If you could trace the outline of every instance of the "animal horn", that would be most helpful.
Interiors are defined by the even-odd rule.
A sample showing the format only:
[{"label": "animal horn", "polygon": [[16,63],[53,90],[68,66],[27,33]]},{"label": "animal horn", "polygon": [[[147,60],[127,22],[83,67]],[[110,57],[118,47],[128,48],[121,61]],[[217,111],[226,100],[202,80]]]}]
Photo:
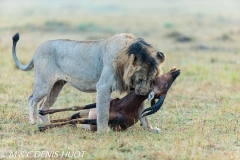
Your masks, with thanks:
[{"label": "animal horn", "polygon": [[[157,103],[150,107],[145,109],[141,114],[142,114],[142,117],[140,118],[142,118],[149,115],[156,113],[161,107],[164,102],[165,96],[160,96],[158,101],[157,102]],[[147,112],[148,111],[150,112]],[[145,113],[146,112],[148,113]]]}]

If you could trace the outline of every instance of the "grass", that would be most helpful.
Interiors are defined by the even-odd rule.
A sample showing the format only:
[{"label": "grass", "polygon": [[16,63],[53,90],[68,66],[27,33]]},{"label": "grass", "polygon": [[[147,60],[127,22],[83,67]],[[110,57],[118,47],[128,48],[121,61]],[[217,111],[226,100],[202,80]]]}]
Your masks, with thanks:
[{"label": "grass", "polygon": [[[196,1],[198,7],[189,0],[184,0],[184,4],[176,1],[158,3],[153,0],[154,5],[143,1],[137,5],[135,1],[119,4],[112,2],[68,2],[28,1],[28,5],[18,4],[3,1],[0,7],[0,67],[0,153],[8,151],[86,151],[82,159],[222,159],[240,159],[240,110],[239,106],[240,102],[240,62],[239,58],[240,54],[239,39],[240,41],[239,21],[236,16],[240,13],[235,8],[239,2],[233,1],[219,5],[218,1]],[[121,32],[129,32],[141,37],[165,53],[167,59],[163,67],[165,73],[174,65],[181,70],[181,74],[171,88],[161,110],[157,113],[149,117],[152,125],[162,129],[162,134],[151,133],[144,131],[138,123],[124,132],[115,132],[111,131],[107,134],[99,134],[68,126],[49,130],[42,133],[38,132],[36,125],[29,125],[27,100],[32,91],[34,71],[22,72],[16,67],[11,54],[11,36],[19,30],[21,38],[17,46],[17,54],[21,62],[25,64],[30,60],[37,47],[46,40],[64,38],[78,40],[106,38]],[[87,94],[67,86],[65,86],[53,108],[61,108],[76,105],[83,105],[88,103],[95,102],[95,94]],[[72,114],[68,112],[52,115],[51,118],[65,117]],[[183,37],[189,37],[190,41],[177,41]],[[120,95],[113,93],[113,98]],[[147,106],[151,105],[146,101]],[[75,159],[73,156],[68,159]]]}]

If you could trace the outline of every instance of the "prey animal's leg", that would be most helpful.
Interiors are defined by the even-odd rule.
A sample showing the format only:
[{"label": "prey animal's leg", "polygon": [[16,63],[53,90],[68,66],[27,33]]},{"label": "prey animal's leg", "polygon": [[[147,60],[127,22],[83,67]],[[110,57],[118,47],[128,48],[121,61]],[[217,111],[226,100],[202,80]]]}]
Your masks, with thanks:
[{"label": "prey animal's leg", "polygon": [[70,124],[74,125],[77,124],[92,124],[96,125],[96,119],[90,119],[81,118],[77,119],[74,119],[70,121],[58,123],[49,124],[49,125],[40,126],[38,127],[39,131],[43,131],[47,129],[52,128],[58,127]]},{"label": "prey animal's leg", "polygon": [[88,109],[89,110],[84,110],[75,114],[72,115],[72,116],[65,118],[53,120],[51,120],[51,123],[65,122],[68,121],[75,119],[82,118],[87,118],[90,110]]},{"label": "prey animal's leg", "polygon": [[145,106],[144,101],[139,108],[138,112],[139,118],[140,121],[143,128],[149,130],[151,132],[161,133],[161,129],[155,127],[155,128],[152,127],[149,121],[147,116],[143,117],[142,116],[141,114],[144,109],[145,109]]},{"label": "prey animal's leg", "polygon": [[83,110],[87,109],[96,108],[96,103],[92,103],[94,104],[90,104],[85,106],[74,106],[69,108],[57,109],[42,110],[39,110],[39,114],[42,115],[51,114],[59,112],[68,111],[74,111]]}]

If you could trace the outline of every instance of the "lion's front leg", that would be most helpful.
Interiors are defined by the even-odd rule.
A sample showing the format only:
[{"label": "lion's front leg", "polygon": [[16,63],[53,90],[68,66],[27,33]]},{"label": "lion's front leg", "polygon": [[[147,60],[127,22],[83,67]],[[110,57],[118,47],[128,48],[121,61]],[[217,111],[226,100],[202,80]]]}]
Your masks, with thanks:
[{"label": "lion's front leg", "polygon": [[97,110],[97,131],[99,132],[104,131],[108,131],[109,112],[110,106],[110,100],[112,88],[113,80],[110,74],[108,73],[112,73],[111,68],[104,68],[102,72],[101,76],[97,84],[97,104],[96,108]]},{"label": "lion's front leg", "polygon": [[151,132],[161,133],[161,129],[157,128],[158,127],[153,128],[150,123],[147,116],[146,116],[142,118],[141,115],[142,111],[146,108],[145,107],[144,101],[139,108],[138,112],[139,118],[140,121],[143,128],[149,130]]},{"label": "lion's front leg", "polygon": [[108,129],[109,112],[110,104],[110,96],[111,92],[110,91],[110,87],[106,85],[99,85],[97,89],[97,121],[97,131],[107,131]]}]

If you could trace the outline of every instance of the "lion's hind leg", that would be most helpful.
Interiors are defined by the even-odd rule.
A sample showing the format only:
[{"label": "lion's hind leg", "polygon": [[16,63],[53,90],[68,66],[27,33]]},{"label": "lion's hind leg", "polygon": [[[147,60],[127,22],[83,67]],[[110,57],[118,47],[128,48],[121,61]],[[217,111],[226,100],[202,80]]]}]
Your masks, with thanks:
[{"label": "lion's hind leg", "polygon": [[[60,80],[56,82],[55,83],[52,87],[50,91],[47,95],[40,107],[40,108],[42,111],[47,110],[56,102],[57,98],[63,87],[66,83],[66,81]],[[42,114],[40,114],[40,118],[41,118],[43,124],[49,124],[50,122],[49,115],[47,114],[48,115]]]},{"label": "lion's hind leg", "polygon": [[38,108],[37,106],[40,101],[44,101],[46,100],[42,98],[45,98],[47,96],[50,91],[52,87],[52,84],[50,84],[43,80],[37,79],[34,84],[34,86],[32,94],[29,98],[28,100],[29,110],[30,120],[31,124],[41,123],[41,121],[38,114],[37,110]]},{"label": "lion's hind leg", "polygon": [[28,98],[29,112],[29,119],[31,124],[41,123],[36,111],[34,110],[37,110],[37,106],[38,102],[42,100],[44,97],[44,96],[38,98],[38,100],[34,94],[33,94]]}]

